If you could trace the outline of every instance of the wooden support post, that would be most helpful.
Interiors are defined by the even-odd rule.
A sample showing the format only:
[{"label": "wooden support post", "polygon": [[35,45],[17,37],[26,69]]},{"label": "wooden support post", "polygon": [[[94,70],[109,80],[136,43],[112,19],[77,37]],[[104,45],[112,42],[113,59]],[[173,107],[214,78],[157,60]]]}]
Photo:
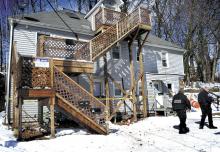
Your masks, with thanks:
[{"label": "wooden support post", "polygon": [[38,102],[38,121],[40,125],[43,125],[43,107],[42,102],[40,99]]},{"label": "wooden support post", "polygon": [[88,74],[89,81],[90,85],[90,92],[93,96],[94,94],[94,79],[93,74]]},{"label": "wooden support post", "polygon": [[22,104],[23,100],[20,96],[17,101],[17,104],[15,106],[15,112],[14,110],[15,114],[15,120],[17,120],[13,123],[15,123],[14,126],[14,133],[15,137],[18,137],[16,138],[21,139],[22,135]]},{"label": "wooden support post", "polygon": [[[108,77],[107,73],[108,75],[107,70],[108,70],[107,63],[107,58],[106,54],[103,56],[104,60],[104,73],[105,87],[106,102],[106,110],[105,108],[106,116],[106,121],[108,121],[108,119],[110,115],[110,111],[109,96],[110,98],[109,93],[109,88]],[[107,128],[106,126],[107,129],[107,131],[109,127],[107,122],[106,122]]]},{"label": "wooden support post", "polygon": [[51,97],[50,100],[50,117],[51,125],[50,123],[51,131],[51,138],[54,138],[55,136],[55,124],[54,126],[55,122],[54,113],[55,97]]},{"label": "wooden support post", "polygon": [[132,95],[133,111],[134,117],[134,121],[137,121],[137,117],[136,104],[136,98],[135,93],[136,95],[135,88],[136,88],[135,84],[135,80],[134,69],[133,56],[132,45],[133,41],[129,41],[128,45],[129,53],[130,69],[130,75],[131,83],[132,91],[131,89]]},{"label": "wooden support post", "polygon": [[143,105],[143,116],[144,118],[147,117],[147,100],[145,92],[145,83],[144,74],[144,70],[143,55],[143,49],[141,47],[140,39],[138,39],[138,46],[139,60],[140,72],[141,76],[140,81],[141,79],[141,93]]},{"label": "wooden support post", "polygon": [[40,41],[39,39],[38,49],[39,47],[38,53],[37,51],[38,56],[43,57],[44,55],[44,47],[45,37],[46,36],[42,35],[39,37]]},{"label": "wooden support post", "polygon": [[109,89],[108,76],[107,69],[108,71],[107,66],[107,60],[106,55],[102,56],[104,57],[104,73],[105,85],[105,89],[106,101],[106,105],[107,119],[109,116],[110,112],[109,97]]},{"label": "wooden support post", "polygon": [[54,79],[54,66],[53,59],[50,59],[50,70],[51,82],[50,81],[51,85],[51,87],[50,85],[51,89],[53,89]]}]

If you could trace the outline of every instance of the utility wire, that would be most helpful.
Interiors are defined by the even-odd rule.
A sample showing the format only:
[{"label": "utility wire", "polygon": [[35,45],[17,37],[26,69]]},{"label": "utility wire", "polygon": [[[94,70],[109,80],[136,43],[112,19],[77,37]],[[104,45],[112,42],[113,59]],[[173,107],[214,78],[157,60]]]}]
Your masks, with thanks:
[{"label": "utility wire", "polygon": [[68,28],[75,36],[78,42],[79,39],[78,36],[71,28],[63,19],[59,14],[57,11],[52,5],[49,0],[46,0],[50,6],[56,14],[66,26],[67,28],[68,26]]}]

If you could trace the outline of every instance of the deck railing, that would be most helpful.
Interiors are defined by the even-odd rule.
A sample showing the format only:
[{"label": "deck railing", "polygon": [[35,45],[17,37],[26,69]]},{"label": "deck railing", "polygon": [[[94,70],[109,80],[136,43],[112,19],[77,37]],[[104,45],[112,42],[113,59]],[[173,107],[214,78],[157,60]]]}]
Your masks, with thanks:
[{"label": "deck railing", "polygon": [[139,7],[130,14],[114,24],[105,31],[94,38],[90,41],[91,45],[92,53],[92,58],[93,60],[97,57],[99,56],[113,45],[121,38],[131,30],[140,25],[151,27],[150,19],[148,10],[141,7]]},{"label": "deck railing", "polygon": [[113,25],[124,17],[126,16],[126,14],[121,12],[119,12],[109,9],[105,8],[101,8],[97,14],[95,16],[95,27],[97,31],[101,26],[105,25],[108,26],[109,26]]},{"label": "deck railing", "polygon": [[38,55],[41,57],[47,57],[58,58],[74,60],[81,60],[90,61],[90,52],[89,43],[80,41],[66,39],[49,37],[45,36],[41,36],[39,42],[39,51]]},{"label": "deck railing", "polygon": [[[54,67],[54,87],[57,93],[74,106],[76,107],[82,112],[92,119],[96,121],[96,123],[100,124],[101,125],[105,125],[105,105],[96,98],[81,86],[65,74],[56,67]],[[97,110],[99,110],[98,112],[94,112]]]},{"label": "deck railing", "polygon": [[21,59],[20,69],[21,69],[20,75],[20,79],[19,88],[39,89],[52,88],[52,79],[51,61],[48,59],[39,58],[27,57],[20,57]]}]

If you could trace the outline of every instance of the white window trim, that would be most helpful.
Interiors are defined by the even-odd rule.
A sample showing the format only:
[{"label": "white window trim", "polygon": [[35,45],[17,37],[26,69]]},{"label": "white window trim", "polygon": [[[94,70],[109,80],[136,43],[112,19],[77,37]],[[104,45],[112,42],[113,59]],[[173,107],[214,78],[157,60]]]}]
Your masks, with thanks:
[{"label": "white window trim", "polygon": [[[113,91],[114,97],[122,97],[123,95],[122,91],[121,90],[121,95],[115,95],[115,89],[117,88],[118,89],[113,82]],[[115,81],[118,83],[121,85],[123,84],[119,81]]]},{"label": "white window trim", "polygon": [[113,56],[113,49],[111,49],[111,55],[113,60],[120,60],[121,58],[121,45],[120,44],[114,47],[119,47],[119,59],[114,59]]},{"label": "white window trim", "polygon": [[[162,51],[161,53],[161,66],[164,68],[169,68],[169,63],[168,56],[168,52],[166,51]],[[163,62],[162,61],[163,61],[162,56],[163,53],[166,53],[166,60],[167,66],[163,66]]]}]

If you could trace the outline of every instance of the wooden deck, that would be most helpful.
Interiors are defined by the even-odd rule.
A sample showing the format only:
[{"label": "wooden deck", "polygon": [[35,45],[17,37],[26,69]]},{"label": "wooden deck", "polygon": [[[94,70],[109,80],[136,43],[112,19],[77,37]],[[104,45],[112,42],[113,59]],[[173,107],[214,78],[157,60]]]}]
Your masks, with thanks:
[{"label": "wooden deck", "polygon": [[19,92],[20,97],[22,97],[24,99],[33,99],[31,98],[35,99],[42,98],[46,98],[55,97],[55,91],[52,89],[20,89]]},{"label": "wooden deck", "polygon": [[92,62],[75,61],[68,60],[64,60],[54,59],[53,62],[54,66],[55,66],[61,70],[62,71],[68,73],[94,73],[94,63]]}]

